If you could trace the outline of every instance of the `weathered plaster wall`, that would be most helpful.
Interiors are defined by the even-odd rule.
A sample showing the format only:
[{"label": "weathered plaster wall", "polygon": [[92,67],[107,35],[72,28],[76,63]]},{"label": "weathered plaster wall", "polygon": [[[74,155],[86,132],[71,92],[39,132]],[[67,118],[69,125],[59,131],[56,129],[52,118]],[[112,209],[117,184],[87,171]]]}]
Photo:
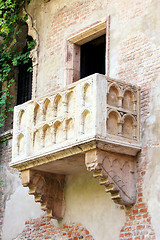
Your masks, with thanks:
[{"label": "weathered plaster wall", "polygon": [[[7,201],[5,206],[5,210],[3,226],[2,231],[3,231],[2,236],[2,240],[11,240],[17,237],[17,235],[23,231],[25,224],[27,220],[39,217],[43,215],[43,213],[39,205],[41,204],[37,204],[34,202],[34,198],[33,196],[29,196],[27,188],[23,188],[19,183],[15,191],[12,195]],[[10,176],[8,175],[6,179],[10,179]]]},{"label": "weathered plaster wall", "polygon": [[[65,196],[66,204],[66,210],[64,219],[62,221],[52,220],[50,222],[48,218],[48,224],[43,219],[39,219],[31,222],[26,222],[27,226],[24,230],[23,234],[20,234],[18,239],[24,239],[24,237],[29,235],[30,228],[35,232],[35,237],[38,236],[38,239],[44,239],[46,234],[46,233],[43,229],[44,224],[48,230],[49,238],[60,239],[56,237],[61,237],[61,239],[69,239],[67,237],[70,231],[70,237],[79,236],[83,235],[85,239],[92,239],[91,237],[92,235],[93,239],[100,240],[104,239],[109,240],[119,240],[119,233],[125,221],[125,216],[124,212],[120,207],[115,205],[111,200],[109,194],[105,193],[104,187],[100,187],[98,180],[94,179],[91,173],[85,171],[75,174],[66,176]],[[91,233],[86,238],[82,230],[87,229],[87,234]],[[71,228],[73,229],[67,232],[67,228]],[[77,227],[73,230],[76,223]],[[78,225],[82,226],[80,230]],[[46,225],[50,224],[50,228]],[[34,228],[33,223],[36,223]]]},{"label": "weathered plaster wall", "polygon": [[[110,45],[110,75],[113,77],[117,77],[124,80],[139,84],[140,85],[144,82],[151,81],[153,80],[152,76],[147,72],[150,71],[146,68],[150,68],[153,61],[156,61],[157,56],[153,55],[148,51],[152,51],[152,47],[153,49],[159,48],[158,43],[160,34],[159,29],[159,17],[157,13],[159,6],[158,1],[150,1],[122,1],[122,3],[119,1],[110,2],[109,6],[109,10],[111,17],[111,25],[110,29],[111,33]],[[155,29],[156,31],[157,34],[155,34]]]},{"label": "weathered plaster wall", "polygon": [[[38,1],[32,0],[28,10],[36,23],[40,41],[38,74],[37,85],[37,96],[40,96],[56,88],[64,85],[63,79],[64,75],[64,57],[65,41],[69,35],[97,21],[103,20],[109,15],[111,16],[110,33],[110,77],[114,77],[140,85],[142,90],[141,101],[142,152],[138,155],[137,162],[137,201],[134,207],[128,211],[122,210],[111,202],[109,195],[105,194],[103,187],[100,187],[97,181],[92,178],[90,174],[82,173],[74,175],[68,176],[67,179],[65,195],[66,199],[66,214],[62,224],[69,224],[73,222],[80,223],[86,227],[96,240],[113,239],[150,239],[155,239],[154,230],[157,240],[160,238],[160,231],[159,227],[160,217],[160,197],[159,193],[160,187],[159,180],[160,166],[159,162],[160,150],[159,146],[160,136],[159,130],[160,94],[160,79],[159,75],[160,69],[160,49],[159,45],[160,35],[160,4],[158,0],[120,0],[97,1],[90,0],[86,1],[52,0],[46,3],[42,0]],[[12,188],[6,188],[6,205],[3,228],[3,238],[8,240],[13,238],[22,231],[25,221],[41,215],[40,207],[27,195],[26,189],[22,189],[18,178],[15,174],[8,172],[6,165],[3,162],[3,175],[5,180],[14,183]],[[17,225],[13,227],[14,217],[18,211],[20,217],[15,222]],[[14,230],[9,232],[14,235],[7,236],[7,227]],[[24,198],[23,205],[19,203],[21,198]],[[20,213],[20,211],[26,207],[27,211]],[[126,212],[126,221],[124,214]],[[121,234],[119,238],[120,230]]]},{"label": "weathered plaster wall", "polygon": [[3,194],[1,200],[1,218],[3,218],[2,223],[2,240],[11,240],[17,236],[23,229],[25,225],[25,221],[32,218],[36,218],[44,214],[40,209],[40,206],[34,202],[34,198],[28,195],[28,188],[23,188],[21,184],[21,180],[17,171],[10,168],[8,166],[11,156],[10,154],[12,139],[1,144],[2,150],[3,149],[0,153],[0,180],[3,181],[2,192]]},{"label": "weathered plaster wall", "polygon": [[160,77],[158,77],[154,83],[154,84],[151,89],[151,93],[150,102],[149,108],[151,113],[145,123],[144,133],[145,139],[146,140],[144,144],[146,146],[147,150],[147,154],[148,164],[145,178],[144,187],[144,194],[146,201],[148,205],[148,208],[152,218],[152,223],[154,227],[157,239],[159,239],[160,237],[160,231],[159,227],[160,217],[160,210],[159,212],[160,206],[160,164],[159,160],[160,156],[160,144],[159,146],[160,138],[159,124],[160,114],[160,87],[159,89],[160,81]]},{"label": "weathered plaster wall", "polygon": [[[51,229],[54,230],[54,226],[61,228],[64,225],[71,225],[74,223],[80,224],[86,228],[90,233],[94,239],[99,240],[103,239],[114,240],[119,239],[119,234],[120,230],[124,224],[125,220],[125,216],[124,212],[120,207],[115,205],[111,200],[110,195],[105,193],[104,187],[100,187],[98,180],[94,179],[93,178],[92,174],[86,171],[72,175],[68,175],[66,178],[65,194],[66,206],[66,212],[63,221],[58,223],[57,220],[52,220],[50,224],[54,224]],[[4,178],[8,181],[7,184],[8,185],[10,181],[15,182],[14,186],[9,192],[10,196],[6,202],[5,214],[4,216],[2,240],[11,240],[17,237],[23,231],[26,222],[32,219],[37,218],[43,215],[43,213],[40,209],[40,205],[35,203],[33,197],[28,195],[28,189],[21,186],[19,182],[19,178],[12,174],[7,171]],[[35,230],[35,234],[37,234],[37,230]],[[12,191],[15,192],[11,195]],[[43,240],[43,235],[42,238],[38,237]],[[41,231],[39,229],[39,234]],[[6,192],[3,193],[6,195]]]},{"label": "weathered plaster wall", "polygon": [[66,213],[62,223],[68,224],[71,222],[76,222],[80,223],[86,227],[94,238],[94,239],[99,240],[105,239],[106,240],[118,240],[120,231],[125,221],[125,217],[124,212],[120,207],[120,206],[115,204],[111,199],[110,194],[105,194],[105,188],[99,185],[99,181],[93,178],[92,174],[87,172],[82,172],[78,174],[71,175],[67,177],[67,182],[65,194],[66,200]]},{"label": "weathered plaster wall", "polygon": [[108,4],[106,0],[101,1],[97,0],[81,1],[73,0],[75,1],[50,1],[46,3],[42,0],[37,4],[37,1],[33,0],[32,1],[28,11],[33,15],[36,22],[37,29],[39,34],[40,43],[39,62],[38,70],[37,89],[37,96],[40,96],[56,88],[64,86],[64,71],[65,53],[65,49],[66,41],[71,34],[75,33],[84,28],[98,21],[101,21],[106,19],[108,15],[107,13],[107,4]]}]

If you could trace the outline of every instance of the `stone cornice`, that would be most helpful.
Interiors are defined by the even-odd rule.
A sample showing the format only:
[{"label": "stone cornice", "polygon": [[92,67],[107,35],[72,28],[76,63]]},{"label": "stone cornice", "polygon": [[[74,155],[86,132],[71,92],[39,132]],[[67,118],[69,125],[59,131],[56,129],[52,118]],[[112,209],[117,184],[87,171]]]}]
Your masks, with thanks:
[{"label": "stone cornice", "polygon": [[16,161],[14,164],[14,162],[10,163],[10,166],[15,168],[19,171],[22,171],[30,168],[58,160],[68,157],[76,155],[91,150],[96,149],[96,148],[101,150],[120,153],[123,154],[132,156],[136,156],[139,151],[140,151],[141,147],[137,144],[138,145],[132,144],[132,145],[125,143],[124,144],[114,141],[110,139],[106,140],[106,139],[91,138],[93,139],[88,139],[85,141],[77,143],[79,144],[74,144],[59,148],[54,150],[39,154],[33,155],[30,157],[23,158],[23,160]]},{"label": "stone cornice", "polygon": [[13,130],[12,129],[7,131],[6,131],[1,134],[0,135],[0,142],[2,142],[12,139],[13,134]]}]

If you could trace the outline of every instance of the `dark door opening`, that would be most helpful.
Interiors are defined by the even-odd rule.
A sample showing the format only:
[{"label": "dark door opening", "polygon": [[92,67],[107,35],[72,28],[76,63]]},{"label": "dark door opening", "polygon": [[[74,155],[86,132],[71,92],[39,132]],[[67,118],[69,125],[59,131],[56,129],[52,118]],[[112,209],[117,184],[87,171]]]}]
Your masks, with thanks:
[{"label": "dark door opening", "polygon": [[18,82],[18,88],[17,101],[17,105],[20,104],[21,104],[31,99],[32,89],[32,72],[29,72],[28,70],[31,66],[32,68],[32,62],[30,59],[29,63],[20,65],[19,67]]},{"label": "dark door opening", "polygon": [[96,73],[105,74],[105,57],[106,39],[106,35],[104,35],[100,37],[89,42],[88,42],[81,46],[81,52],[80,71],[80,78],[83,78],[92,74]]},{"label": "dark door opening", "polygon": [[[21,104],[31,99],[32,93],[32,72],[28,71],[30,67],[31,69],[32,67],[32,59],[29,59],[29,62],[24,64],[19,65],[18,70],[18,81],[17,98],[17,105]],[[23,53],[26,53],[32,49],[28,49],[27,44],[26,45],[23,50]],[[31,42],[34,39],[30,36],[27,36],[27,41]]]}]

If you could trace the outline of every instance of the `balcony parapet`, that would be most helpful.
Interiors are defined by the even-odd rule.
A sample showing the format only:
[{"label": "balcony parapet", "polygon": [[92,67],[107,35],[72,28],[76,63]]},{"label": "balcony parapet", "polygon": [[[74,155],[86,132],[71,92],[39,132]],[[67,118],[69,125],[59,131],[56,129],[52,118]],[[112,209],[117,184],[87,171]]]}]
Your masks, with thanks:
[{"label": "balcony parapet", "polygon": [[[139,87],[130,84],[112,79],[100,74],[94,74],[69,85],[62,89],[53,92],[45,96],[31,100],[21,105],[15,106],[14,111],[13,145],[11,166],[17,168],[20,172],[29,169],[57,174],[68,174],[73,172],[82,170],[86,165],[89,170],[93,170],[86,157],[90,151],[100,151],[119,154],[121,159],[123,155],[128,156],[132,156],[132,162],[140,148],[139,94]],[[127,200],[120,202],[126,205]],[[129,203],[133,203],[133,199]]]},{"label": "balcony parapet", "polygon": [[100,146],[101,144],[103,150],[111,150],[111,147],[107,146],[107,142],[109,145],[122,146],[121,149],[113,150],[126,154],[136,155],[140,145],[139,126],[139,91],[137,87],[111,79],[99,74],[95,74],[70,85],[60,91],[56,91],[49,95],[29,101],[21,105],[16,106],[14,109],[13,147],[13,153],[12,164],[25,161],[25,160],[38,157],[65,149],[80,145],[84,143],[97,140]]}]

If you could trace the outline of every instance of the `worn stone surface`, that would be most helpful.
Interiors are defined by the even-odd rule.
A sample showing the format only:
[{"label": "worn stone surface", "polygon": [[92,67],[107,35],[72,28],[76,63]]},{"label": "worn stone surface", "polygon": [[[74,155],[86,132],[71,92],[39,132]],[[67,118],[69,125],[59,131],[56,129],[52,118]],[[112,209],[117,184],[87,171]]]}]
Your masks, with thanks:
[{"label": "worn stone surface", "polygon": [[136,158],[125,155],[112,153],[99,150],[91,150],[86,153],[85,160],[86,165],[88,170],[93,172],[93,177],[98,178],[99,180],[100,185],[104,185],[105,187],[105,191],[111,193],[111,197],[114,202],[118,204],[125,205],[129,207],[130,207],[135,203],[136,199],[136,194],[135,167],[135,159]]},{"label": "worn stone surface", "polygon": [[59,220],[63,218],[65,211],[64,190],[65,180],[65,176],[61,174],[50,174],[50,173],[31,170],[26,170],[21,172],[22,182],[23,186],[25,187],[29,187],[29,193],[30,195],[34,195],[35,199],[35,202],[40,202],[42,210],[46,211],[48,216]]},{"label": "worn stone surface", "polygon": [[[140,146],[139,107],[139,89],[134,86],[113,80],[99,74],[95,74],[70,85],[45,97],[37,98],[28,102],[15,107],[14,114],[13,145],[12,166],[18,162],[26,162],[27,158],[34,158],[38,153],[38,157],[48,156],[61,150],[63,155],[63,150],[68,149],[72,152],[74,146],[94,140],[102,139],[116,142],[120,146],[126,143],[132,148]],[[126,153],[126,149],[120,152],[122,153]]]}]

